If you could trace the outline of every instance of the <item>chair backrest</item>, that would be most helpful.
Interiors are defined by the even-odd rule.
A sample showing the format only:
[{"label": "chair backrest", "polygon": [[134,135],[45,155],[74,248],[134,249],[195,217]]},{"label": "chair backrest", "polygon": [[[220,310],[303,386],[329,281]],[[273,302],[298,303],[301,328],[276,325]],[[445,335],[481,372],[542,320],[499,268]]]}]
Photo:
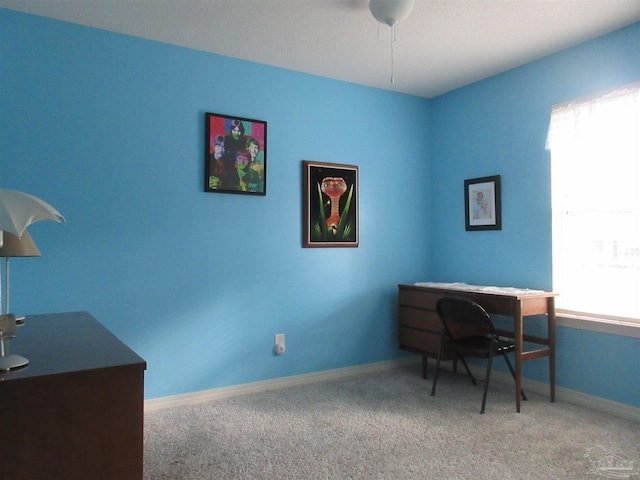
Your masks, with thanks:
[{"label": "chair backrest", "polygon": [[480,335],[496,335],[495,329],[488,313],[478,304],[466,298],[451,296],[446,296],[439,299],[436,305],[438,313],[443,323],[447,335],[454,339]]}]

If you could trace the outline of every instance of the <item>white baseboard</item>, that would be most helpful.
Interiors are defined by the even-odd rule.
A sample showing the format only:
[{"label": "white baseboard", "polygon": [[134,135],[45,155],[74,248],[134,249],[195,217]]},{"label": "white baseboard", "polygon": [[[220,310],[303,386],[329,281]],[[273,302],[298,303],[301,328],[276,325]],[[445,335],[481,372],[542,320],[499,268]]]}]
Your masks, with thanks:
[{"label": "white baseboard", "polygon": [[[556,401],[562,401],[605,413],[636,422],[640,422],[640,408],[635,407],[594,396],[586,394],[573,390],[556,386]],[[525,392],[529,391],[549,397],[549,384],[528,379],[523,377],[522,386]],[[514,385],[514,380],[510,373],[491,369],[491,382],[495,381],[500,383]],[[483,378],[486,370],[480,366],[469,364],[469,368],[476,377]]]},{"label": "white baseboard", "polygon": [[406,358],[408,359],[397,360],[331,370],[322,371],[313,373],[279,378],[263,381],[184,394],[148,400],[144,401],[144,412],[150,412],[178,406],[190,405],[242,395],[263,392],[288,387],[305,385],[346,378],[359,375],[386,371],[402,367],[416,362],[416,358]]},{"label": "white baseboard", "polygon": [[[298,386],[346,378],[359,375],[385,371],[420,362],[420,356],[404,359],[324,371],[275,379],[172,396],[148,400],[144,401],[144,412],[150,412],[179,406],[192,405],[241,395],[257,393],[289,387]],[[556,399],[633,421],[640,422],[640,409],[638,408],[560,387],[556,387]],[[523,383],[523,389],[544,395],[549,395],[549,385],[544,383],[524,378]],[[509,384],[513,384],[513,379],[509,373],[496,370],[492,370],[492,381]],[[469,364],[472,373],[480,378],[484,376],[484,368]]]}]

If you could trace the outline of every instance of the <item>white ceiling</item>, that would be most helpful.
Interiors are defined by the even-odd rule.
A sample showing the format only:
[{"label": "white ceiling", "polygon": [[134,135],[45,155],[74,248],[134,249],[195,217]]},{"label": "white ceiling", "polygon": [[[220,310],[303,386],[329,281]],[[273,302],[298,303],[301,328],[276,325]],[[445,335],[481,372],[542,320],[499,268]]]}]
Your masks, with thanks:
[{"label": "white ceiling", "polygon": [[391,28],[377,23],[368,10],[368,0],[0,0],[0,6],[98,28],[336,79],[430,98],[629,25],[640,20],[640,0],[417,0],[411,16],[397,25],[397,40],[394,44],[395,83],[391,84]]}]

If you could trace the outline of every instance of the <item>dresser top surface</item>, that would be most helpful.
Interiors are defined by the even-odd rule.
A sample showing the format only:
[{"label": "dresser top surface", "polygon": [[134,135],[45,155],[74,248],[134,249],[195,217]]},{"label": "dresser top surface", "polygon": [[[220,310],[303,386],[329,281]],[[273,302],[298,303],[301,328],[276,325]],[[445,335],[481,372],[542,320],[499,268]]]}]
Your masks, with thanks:
[{"label": "dresser top surface", "polygon": [[62,374],[103,368],[120,367],[130,365],[145,369],[147,363],[87,312],[69,312],[26,316],[24,325],[18,327],[15,338],[9,340],[9,352],[26,358],[30,361],[26,367],[6,372],[0,373],[0,383],[8,381],[40,376]]}]

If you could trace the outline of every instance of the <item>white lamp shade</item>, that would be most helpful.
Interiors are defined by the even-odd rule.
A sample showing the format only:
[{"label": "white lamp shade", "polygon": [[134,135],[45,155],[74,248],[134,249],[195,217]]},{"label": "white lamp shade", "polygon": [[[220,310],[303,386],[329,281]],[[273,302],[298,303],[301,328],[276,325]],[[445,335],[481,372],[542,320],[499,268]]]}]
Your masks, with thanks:
[{"label": "white lamp shade", "polygon": [[414,0],[370,0],[369,4],[369,8],[375,19],[390,26],[407,18],[411,12],[414,6]]},{"label": "white lamp shade", "polygon": [[26,227],[35,222],[43,220],[52,220],[60,223],[65,221],[64,217],[50,205],[38,198],[22,192],[4,189],[0,189],[0,247],[3,243],[3,232],[7,232],[21,237]]},{"label": "white lamp shade", "polygon": [[0,248],[0,258],[5,257],[5,258],[14,257],[36,257],[41,256],[40,252],[25,228],[21,238],[8,232],[4,232],[3,238],[4,236],[3,244]]}]

